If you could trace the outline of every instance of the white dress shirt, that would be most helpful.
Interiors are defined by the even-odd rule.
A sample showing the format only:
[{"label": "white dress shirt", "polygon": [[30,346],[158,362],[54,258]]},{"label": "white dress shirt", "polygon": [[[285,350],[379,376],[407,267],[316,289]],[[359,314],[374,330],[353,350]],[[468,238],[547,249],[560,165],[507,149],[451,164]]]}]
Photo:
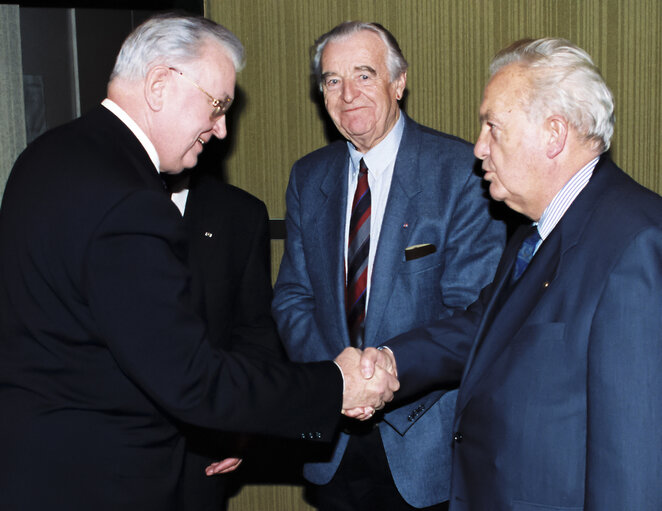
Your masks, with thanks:
[{"label": "white dress shirt", "polygon": [[404,130],[404,115],[399,111],[399,119],[389,133],[381,142],[364,154],[359,152],[351,143],[347,142],[350,159],[348,171],[347,205],[345,231],[345,268],[347,272],[347,247],[352,204],[357,184],[359,171],[359,163],[362,157],[368,169],[368,179],[371,195],[370,240],[366,297],[366,311],[367,311],[370,294],[372,270],[383,218],[390,189],[395,162]]}]

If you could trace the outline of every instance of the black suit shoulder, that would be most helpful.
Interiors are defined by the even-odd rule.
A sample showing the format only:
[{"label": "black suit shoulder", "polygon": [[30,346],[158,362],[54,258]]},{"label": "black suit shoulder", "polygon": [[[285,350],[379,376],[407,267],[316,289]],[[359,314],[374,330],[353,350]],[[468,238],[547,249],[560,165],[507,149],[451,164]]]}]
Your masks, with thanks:
[{"label": "black suit shoulder", "polygon": [[185,221],[189,238],[189,265],[192,275],[192,293],[208,325],[210,337],[213,346],[271,359],[284,359],[284,353],[273,322],[270,308],[272,295],[269,227],[267,209],[264,202],[247,192],[224,182],[214,174],[194,172],[191,178],[189,195],[185,212]]},{"label": "black suit shoulder", "polygon": [[253,215],[261,215],[266,212],[266,206],[264,202],[255,196],[244,190],[223,181],[221,177],[209,172],[202,172],[198,173],[194,171],[191,175],[190,192],[193,199],[197,197],[201,200],[211,200],[215,208],[221,209],[227,212],[231,212],[238,208],[243,212]]}]

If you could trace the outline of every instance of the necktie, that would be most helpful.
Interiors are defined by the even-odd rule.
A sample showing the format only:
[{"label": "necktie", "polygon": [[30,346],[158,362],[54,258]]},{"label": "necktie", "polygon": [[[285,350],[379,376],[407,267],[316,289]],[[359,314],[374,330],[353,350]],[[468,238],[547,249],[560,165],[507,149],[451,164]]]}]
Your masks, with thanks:
[{"label": "necktie", "polygon": [[537,243],[541,239],[536,225],[530,227],[530,230],[520,246],[511,279],[511,283],[515,283],[520,277],[525,270],[532,258],[534,254]]},{"label": "necktie", "polygon": [[353,200],[350,221],[347,257],[347,318],[351,345],[360,349],[363,345],[363,329],[365,317],[367,280],[370,239],[371,194],[368,182],[368,170],[362,158],[360,164],[358,182]]}]

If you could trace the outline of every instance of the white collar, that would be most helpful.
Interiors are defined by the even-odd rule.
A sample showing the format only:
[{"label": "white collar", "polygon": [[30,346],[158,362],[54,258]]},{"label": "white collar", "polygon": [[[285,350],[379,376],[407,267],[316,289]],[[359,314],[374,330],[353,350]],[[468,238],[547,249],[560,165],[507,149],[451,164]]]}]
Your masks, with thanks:
[{"label": "white collar", "polygon": [[108,98],[106,98],[100,103],[115,115],[127,126],[140,142],[148,154],[149,157],[155,166],[156,170],[160,173],[160,160],[156,149],[145,133],[133,119],[119,106],[114,102]]}]

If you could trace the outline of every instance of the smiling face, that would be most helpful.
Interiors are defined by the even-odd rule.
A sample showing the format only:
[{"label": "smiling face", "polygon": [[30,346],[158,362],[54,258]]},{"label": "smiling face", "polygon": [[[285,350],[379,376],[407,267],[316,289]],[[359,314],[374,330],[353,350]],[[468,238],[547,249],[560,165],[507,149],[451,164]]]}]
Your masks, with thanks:
[{"label": "smiling face", "polygon": [[178,69],[184,76],[172,70],[165,79],[168,91],[163,110],[155,127],[158,137],[153,141],[159,155],[162,172],[176,173],[196,165],[198,157],[206,143],[214,136],[222,140],[227,135],[225,114],[215,119],[209,118],[213,111],[212,100],[190,81],[192,81],[215,98],[233,97],[236,77],[235,69],[232,61],[225,50],[218,44],[208,43],[203,49],[199,59],[184,67]]},{"label": "smiling face", "polygon": [[397,121],[399,114],[398,99],[402,96],[406,83],[406,72],[391,82],[387,64],[387,49],[384,43],[375,32],[364,30],[340,39],[329,41],[324,48],[321,59],[322,85],[326,109],[340,133],[351,142],[360,152],[365,153],[385,138]]},{"label": "smiling face", "polygon": [[481,131],[474,149],[475,156],[483,161],[484,179],[490,182],[489,191],[494,200],[503,201],[512,209],[525,215],[534,220],[538,220],[547,203],[548,194],[544,177],[546,168],[545,153],[545,133],[543,123],[531,119],[525,108],[530,88],[530,80],[525,70],[517,64],[511,64],[504,67],[493,76],[486,87],[480,109]]}]

